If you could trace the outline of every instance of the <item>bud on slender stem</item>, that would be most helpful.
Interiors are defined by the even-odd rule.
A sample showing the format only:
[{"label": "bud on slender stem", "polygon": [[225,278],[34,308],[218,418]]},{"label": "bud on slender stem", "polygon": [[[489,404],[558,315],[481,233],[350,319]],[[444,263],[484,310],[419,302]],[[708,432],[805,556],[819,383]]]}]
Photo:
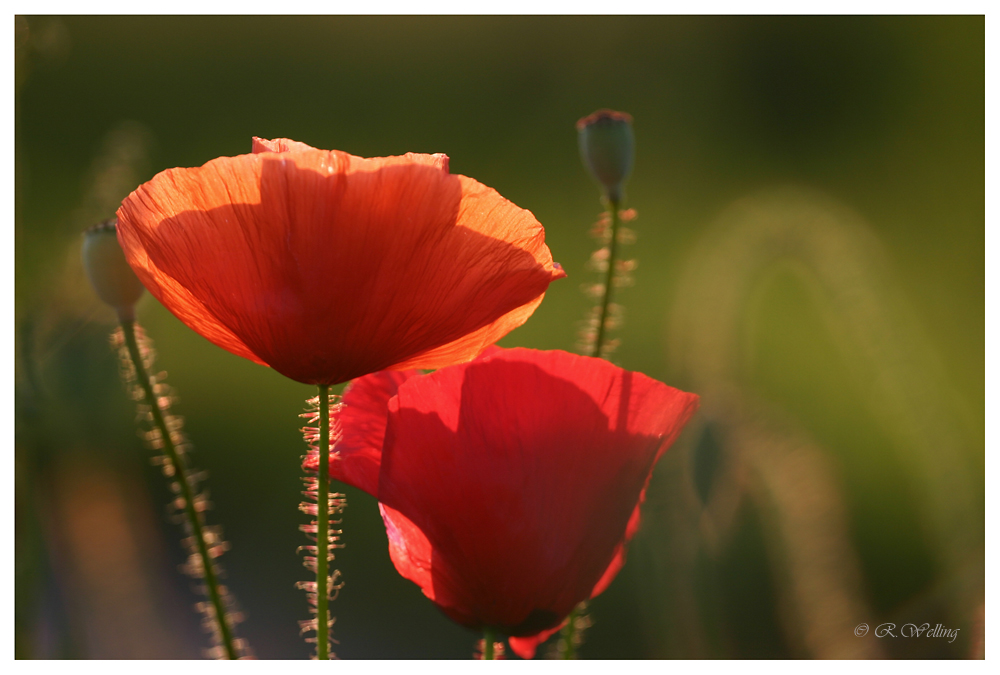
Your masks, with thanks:
[{"label": "bud on slender stem", "polygon": [[624,184],[632,169],[634,154],[634,137],[631,124],[633,119],[629,114],[606,109],[601,109],[578,121],[576,126],[578,131],[581,157],[586,168],[602,187],[608,201],[616,205],[622,202]]},{"label": "bud on slender stem", "polygon": [[117,238],[117,218],[112,218],[92,227],[85,232],[82,255],[85,271],[95,291],[102,301],[115,308],[120,321],[130,321],[134,319],[134,305],[142,295],[145,289],[126,260]]}]

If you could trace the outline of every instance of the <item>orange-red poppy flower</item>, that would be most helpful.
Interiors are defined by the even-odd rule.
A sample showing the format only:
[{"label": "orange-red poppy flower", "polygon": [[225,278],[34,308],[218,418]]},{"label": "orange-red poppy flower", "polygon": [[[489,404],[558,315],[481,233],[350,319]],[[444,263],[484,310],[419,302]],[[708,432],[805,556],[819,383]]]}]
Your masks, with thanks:
[{"label": "orange-red poppy flower", "polygon": [[215,344],[303,383],[334,384],[383,369],[434,368],[467,361],[527,319],[541,301],[549,283],[565,275],[544,244],[544,230],[529,211],[520,208],[471,178],[449,174],[447,156],[418,154],[366,159],[342,152],[320,150],[288,139],[254,140],[253,154],[217,158],[198,168],[178,168],[161,172],[126,198],[118,212],[118,236],[127,259],[147,289],[177,317]]},{"label": "orange-red poppy flower", "polygon": [[[641,505],[653,467],[697,408],[698,397],[598,359],[556,351],[494,350],[479,359],[422,376],[418,371],[371,374],[354,381],[344,396],[340,422],[342,437],[329,461],[330,474],[377,497],[388,534],[390,555],[399,573],[412,581],[453,620],[472,629],[493,628],[511,637],[511,649],[529,659],[538,644],[554,632],[579,602],[604,592],[624,564],[626,546],[639,527]],[[316,456],[306,459],[306,467],[316,469]]]}]

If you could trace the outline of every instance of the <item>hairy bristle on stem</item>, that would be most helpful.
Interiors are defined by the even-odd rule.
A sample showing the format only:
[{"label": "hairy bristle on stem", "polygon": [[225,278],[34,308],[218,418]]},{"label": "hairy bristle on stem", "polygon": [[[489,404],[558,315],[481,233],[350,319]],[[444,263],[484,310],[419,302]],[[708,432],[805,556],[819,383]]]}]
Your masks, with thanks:
[{"label": "hairy bristle on stem", "polygon": [[578,650],[584,641],[584,632],[594,624],[586,610],[588,605],[586,601],[579,604],[568,617],[566,625],[560,632],[558,638],[545,656],[549,659],[578,659]]},{"label": "hairy bristle on stem", "polygon": [[491,649],[487,651],[487,641],[484,637],[477,641],[473,656],[474,660],[505,660],[505,647],[503,641],[493,641],[491,638]]},{"label": "hairy bristle on stem", "polygon": [[253,658],[246,641],[235,636],[234,627],[244,620],[226,586],[219,582],[224,573],[216,561],[229,547],[219,526],[206,526],[205,513],[210,507],[207,494],[202,487],[207,473],[192,470],[187,454],[193,449],[183,431],[183,417],[169,413],[171,406],[177,399],[165,381],[166,373],[162,372],[152,375],[155,355],[151,343],[141,326],[132,321],[124,321],[111,336],[112,347],[117,350],[122,378],[130,397],[137,402],[137,422],[140,428],[139,434],[149,448],[157,453],[150,461],[160,467],[175,497],[169,504],[171,519],[183,528],[185,535],[181,542],[189,556],[180,569],[197,582],[194,590],[208,598],[195,604],[195,609],[202,615],[202,627],[211,636],[212,646],[205,652],[210,658],[223,659]]},{"label": "hairy bristle on stem", "polygon": [[[305,641],[316,644],[315,658],[322,660],[335,658],[329,644],[338,642],[330,636],[335,619],[329,614],[329,603],[336,599],[343,584],[339,570],[330,570],[329,563],[335,559],[333,549],[344,548],[340,541],[342,520],[331,518],[342,513],[347,505],[345,494],[331,493],[329,487],[329,457],[341,435],[337,415],[342,408],[338,396],[329,394],[329,386],[321,385],[319,395],[307,401],[307,411],[301,415],[311,426],[302,427],[302,432],[309,449],[309,457],[317,456],[317,471],[303,478],[305,489],[302,494],[308,499],[300,504],[299,510],[316,518],[299,528],[313,544],[300,546],[298,551],[305,552],[303,565],[316,576],[316,581],[298,582],[297,587],[306,591],[312,618],[299,622],[300,634],[315,633]],[[326,503],[326,509],[320,509],[321,495]]]},{"label": "hairy bristle on stem", "polygon": [[597,303],[588,311],[586,318],[579,325],[577,348],[581,353],[596,357],[609,358],[621,341],[607,337],[609,332],[620,329],[624,321],[624,306],[612,301],[613,290],[634,285],[633,273],[639,264],[634,260],[623,260],[619,258],[620,246],[634,244],[636,237],[635,232],[621,223],[633,221],[637,216],[635,209],[618,210],[617,204],[610,203],[608,210],[601,214],[591,230],[591,235],[598,241],[599,247],[588,260],[586,267],[599,275],[599,281],[581,283],[581,291]]}]

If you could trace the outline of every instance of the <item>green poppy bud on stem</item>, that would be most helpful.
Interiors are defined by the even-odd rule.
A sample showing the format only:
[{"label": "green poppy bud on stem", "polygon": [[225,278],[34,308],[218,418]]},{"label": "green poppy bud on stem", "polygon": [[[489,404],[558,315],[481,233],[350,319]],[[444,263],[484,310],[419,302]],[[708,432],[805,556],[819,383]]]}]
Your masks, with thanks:
[{"label": "green poppy bud on stem", "polygon": [[633,119],[629,114],[606,109],[601,109],[578,121],[576,126],[579,133],[579,146],[584,165],[604,189],[606,198],[615,205],[621,202],[624,183],[631,171],[634,157],[634,138],[631,124]]},{"label": "green poppy bud on stem", "polygon": [[99,298],[116,309],[119,319],[123,321],[134,319],[134,305],[142,295],[145,289],[126,260],[117,238],[117,218],[112,218],[89,228],[84,234],[84,241],[82,254],[85,271]]}]

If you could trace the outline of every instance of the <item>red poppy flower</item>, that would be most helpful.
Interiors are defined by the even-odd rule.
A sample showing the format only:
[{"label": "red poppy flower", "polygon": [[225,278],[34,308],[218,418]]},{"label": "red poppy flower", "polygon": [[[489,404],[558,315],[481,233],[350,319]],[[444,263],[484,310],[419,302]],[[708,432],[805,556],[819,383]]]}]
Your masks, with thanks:
[{"label": "red poppy flower", "polygon": [[[356,380],[345,393],[341,424],[343,435],[330,464],[330,474],[379,498],[392,560],[400,574],[413,581],[452,619],[473,629],[492,628],[510,636],[512,650],[529,659],[538,643],[549,636],[579,602],[603,592],[624,564],[625,546],[639,526],[639,511],[653,467],[697,408],[698,397],[597,359],[556,351],[496,350],[477,360],[424,375],[415,372],[373,374]],[[315,456],[306,461],[315,469]]]},{"label": "red poppy flower", "polygon": [[532,215],[471,178],[449,174],[447,156],[418,154],[366,159],[342,152],[318,150],[296,141],[254,139],[254,154],[218,158],[198,167],[165,170],[133,192],[119,208],[118,236],[127,259],[147,289],[186,324],[217,345],[303,383],[334,384],[383,369],[436,368],[469,360],[528,318],[541,301],[549,283],[565,275],[544,245],[544,230]]}]

